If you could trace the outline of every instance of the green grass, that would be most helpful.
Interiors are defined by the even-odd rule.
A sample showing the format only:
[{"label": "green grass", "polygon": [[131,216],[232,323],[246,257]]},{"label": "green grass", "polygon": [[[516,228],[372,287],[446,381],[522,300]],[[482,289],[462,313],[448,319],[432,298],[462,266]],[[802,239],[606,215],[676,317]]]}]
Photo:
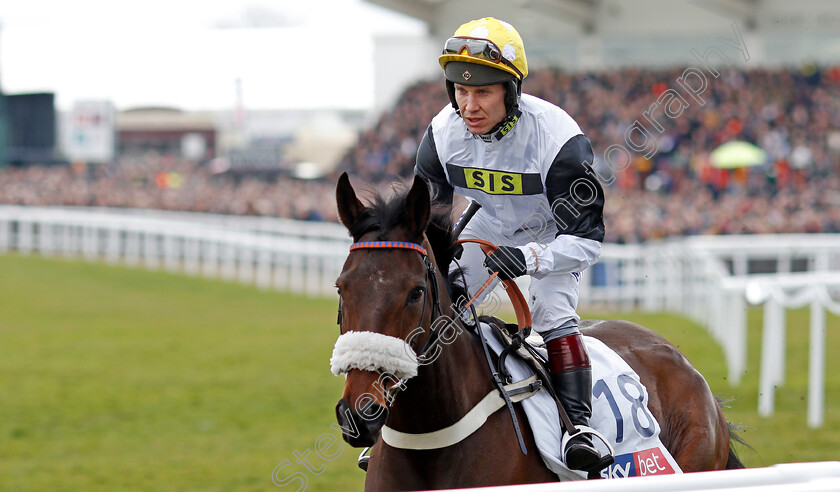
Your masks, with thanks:
[{"label": "green grass", "polygon": [[[364,474],[354,466],[358,451],[339,441],[329,444],[339,434],[331,426],[343,380],[330,375],[328,362],[336,334],[336,303],[332,300],[310,299],[215,281],[86,263],[9,255],[0,257],[0,491],[55,490],[275,490],[271,475],[281,463],[274,478],[306,477],[308,491],[361,490]],[[729,386],[721,350],[700,327],[672,314],[583,313],[592,317],[629,319],[655,329],[679,346],[707,378],[716,395],[734,398],[726,417],[748,427],[742,435],[756,450],[738,449],[747,466],[765,466],[779,462],[837,460],[840,445],[840,360],[832,355],[840,345],[840,322],[829,315],[826,425],[820,430],[807,429],[807,311],[794,311],[789,317],[786,384],[777,391],[777,414],[765,419],[757,416],[757,399],[761,311],[750,312],[749,370],[738,387]],[[338,455],[328,462],[316,454],[316,441],[324,454]],[[289,479],[287,490],[296,490],[303,482]]]},{"label": "green grass", "polygon": [[[0,490],[273,490],[272,472],[287,459],[292,464],[278,471],[279,480],[299,470],[309,477],[308,491],[358,490],[364,477],[355,467],[356,450],[337,443],[325,449],[322,454],[341,454],[327,464],[315,455],[314,444],[322,435],[340,435],[330,427],[342,381],[330,374],[328,361],[337,332],[335,302],[290,296],[236,285],[146,271],[28,257],[0,256]],[[306,455],[311,467],[323,475],[316,475],[297,462],[294,452]]]}]

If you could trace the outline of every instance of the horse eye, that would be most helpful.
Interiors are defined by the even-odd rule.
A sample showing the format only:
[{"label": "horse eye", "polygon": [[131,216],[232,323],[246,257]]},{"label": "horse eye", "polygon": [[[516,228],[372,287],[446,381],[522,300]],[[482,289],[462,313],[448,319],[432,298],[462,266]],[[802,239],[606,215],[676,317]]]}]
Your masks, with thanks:
[{"label": "horse eye", "polygon": [[415,303],[420,301],[423,297],[425,291],[425,287],[415,287],[411,292],[409,298],[409,303]]}]

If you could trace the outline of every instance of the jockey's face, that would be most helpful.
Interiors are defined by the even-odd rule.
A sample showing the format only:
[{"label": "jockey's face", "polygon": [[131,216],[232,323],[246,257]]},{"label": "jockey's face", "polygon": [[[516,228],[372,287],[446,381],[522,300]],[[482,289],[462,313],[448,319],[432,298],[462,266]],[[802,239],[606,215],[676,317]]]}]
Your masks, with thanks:
[{"label": "jockey's face", "polygon": [[488,132],[503,120],[506,114],[505,99],[506,91],[503,84],[498,84],[482,86],[468,86],[455,83],[455,98],[462,117],[469,131],[474,134],[484,134]]}]

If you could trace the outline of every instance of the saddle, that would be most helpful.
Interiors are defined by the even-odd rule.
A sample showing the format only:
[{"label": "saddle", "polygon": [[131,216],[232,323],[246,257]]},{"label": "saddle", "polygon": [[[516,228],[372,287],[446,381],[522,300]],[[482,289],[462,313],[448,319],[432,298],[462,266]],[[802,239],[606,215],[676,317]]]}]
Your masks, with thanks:
[{"label": "saddle", "polygon": [[511,377],[505,366],[505,362],[508,356],[513,355],[524,361],[533,370],[544,387],[548,388],[553,393],[548,365],[547,356],[539,350],[545,346],[539,334],[524,333],[531,330],[519,330],[518,324],[507,323],[503,320],[494,316],[486,315],[481,315],[478,321],[490,326],[493,334],[505,348],[498,358],[496,370],[502,375],[506,383],[511,382]]},{"label": "saddle", "polygon": [[[498,356],[497,366],[494,370],[488,356],[488,363],[493,374],[500,392],[508,404],[521,449],[527,454],[511,404],[503,385],[512,383],[512,379],[506,367],[506,360],[512,353],[527,363],[538,377],[542,387],[546,388],[557,406],[562,426],[566,431],[563,442],[564,449],[568,439],[582,432],[596,436],[610,448],[610,453],[606,455],[588,471],[590,478],[596,478],[599,471],[612,464],[614,460],[611,447],[600,433],[591,428],[574,426],[554,390],[547,364],[547,355],[543,355],[526,340],[531,334],[532,319],[530,309],[524,296],[516,283],[510,279],[502,280],[517,317],[517,324],[510,324],[491,316],[478,316],[473,304],[483,290],[489,287],[498,274],[493,273],[478,289],[471,299],[464,305],[463,310],[470,308],[477,322],[474,328],[487,352],[486,341],[482,339],[478,323],[483,322],[490,326],[492,331],[504,348]],[[497,248],[493,243],[479,239],[469,238],[459,240],[458,244],[469,243],[477,243],[485,254],[493,253]]]}]

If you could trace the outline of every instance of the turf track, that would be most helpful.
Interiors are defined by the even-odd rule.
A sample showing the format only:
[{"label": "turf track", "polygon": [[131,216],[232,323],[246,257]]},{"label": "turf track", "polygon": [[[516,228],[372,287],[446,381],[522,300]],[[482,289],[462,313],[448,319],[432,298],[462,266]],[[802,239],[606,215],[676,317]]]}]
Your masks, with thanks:
[{"label": "turf track", "polygon": [[[78,262],[8,255],[0,257],[0,490],[274,490],[298,490],[306,479],[306,491],[360,490],[364,474],[355,467],[357,451],[336,440],[337,433],[331,426],[342,380],[329,374],[328,360],[336,335],[334,299],[310,299],[198,278]],[[739,387],[728,385],[721,351],[703,329],[679,317],[665,314],[619,313],[583,313],[593,317],[623,317],[651,327],[676,343],[706,376],[715,394],[733,399],[727,417],[748,427],[742,435],[755,449],[738,448],[747,466],[766,466],[778,462],[840,460],[840,366],[840,321],[829,314],[826,427],[818,430],[807,430],[807,311],[791,312],[788,321],[788,360],[785,386],[777,391],[777,415],[765,420],[756,416],[761,310],[750,311],[750,369]]]}]

